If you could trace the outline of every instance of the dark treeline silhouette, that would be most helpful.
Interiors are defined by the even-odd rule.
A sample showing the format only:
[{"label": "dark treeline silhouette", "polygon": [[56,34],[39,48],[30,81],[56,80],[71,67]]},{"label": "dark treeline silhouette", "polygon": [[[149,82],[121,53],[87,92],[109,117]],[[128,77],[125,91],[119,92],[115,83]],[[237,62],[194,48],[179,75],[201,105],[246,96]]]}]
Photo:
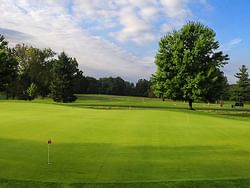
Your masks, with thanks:
[{"label": "dark treeline silhouette", "polygon": [[77,75],[77,77],[75,80],[74,92],[80,94],[101,94],[114,95],[133,96],[150,97],[154,97],[154,96],[151,90],[151,82],[145,79],[139,79],[136,84],[124,80],[120,77],[106,77],[98,79],[80,74],[81,75]]}]

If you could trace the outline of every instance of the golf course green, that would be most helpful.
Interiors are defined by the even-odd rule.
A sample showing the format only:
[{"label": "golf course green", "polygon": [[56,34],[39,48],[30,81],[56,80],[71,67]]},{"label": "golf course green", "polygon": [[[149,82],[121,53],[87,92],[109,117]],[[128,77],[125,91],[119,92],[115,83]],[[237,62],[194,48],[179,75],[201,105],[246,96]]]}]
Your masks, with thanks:
[{"label": "golf course green", "polygon": [[[227,103],[222,111],[217,105],[193,104],[199,110],[193,111],[187,110],[187,103],[169,101],[163,102],[157,99],[151,99],[131,97],[122,97],[82,95],[77,102],[69,104],[56,104],[49,100],[21,101],[0,101],[0,188],[11,187],[250,187],[250,115],[241,109],[231,110]],[[53,140],[50,149],[50,158],[51,164],[47,164],[47,143],[49,137]]]}]

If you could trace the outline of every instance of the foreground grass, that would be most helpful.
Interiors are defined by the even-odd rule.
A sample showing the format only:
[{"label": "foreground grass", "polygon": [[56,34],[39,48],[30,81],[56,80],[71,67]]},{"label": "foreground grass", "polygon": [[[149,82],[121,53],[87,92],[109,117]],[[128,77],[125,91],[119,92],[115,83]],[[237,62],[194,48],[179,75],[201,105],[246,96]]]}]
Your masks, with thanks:
[{"label": "foreground grass", "polygon": [[64,183],[42,182],[28,181],[6,180],[1,180],[0,178],[0,188],[11,188],[15,187],[22,188],[35,188],[33,187],[40,188],[141,188],[139,187],[146,188],[203,188],[201,187],[208,188],[249,188],[250,186],[250,181],[249,179],[227,180],[215,180],[211,181],[207,180],[189,181],[179,181],[157,182],[149,182],[127,183],[70,183]]},{"label": "foreground grass", "polygon": [[[202,111],[190,112],[181,108],[182,103],[167,102],[163,103],[154,99],[111,97],[107,100],[107,96],[82,96],[81,100],[73,104],[61,105],[56,105],[49,101],[22,102],[18,101],[0,102],[0,187],[224,187],[245,187],[249,186],[250,170],[250,124],[248,117],[242,119],[238,115],[236,120],[221,116],[214,116],[214,110],[211,112],[201,105],[207,104],[196,104]],[[52,165],[47,164],[47,138],[53,138],[52,151]],[[164,105],[176,106],[176,110],[160,106]],[[129,107],[133,103],[132,108],[124,108],[125,104]],[[233,114],[240,113],[237,111],[229,112]],[[136,108],[141,105],[146,108]],[[89,109],[91,103],[94,108]],[[217,109],[216,105],[211,109]],[[122,108],[118,108],[120,103]]]}]

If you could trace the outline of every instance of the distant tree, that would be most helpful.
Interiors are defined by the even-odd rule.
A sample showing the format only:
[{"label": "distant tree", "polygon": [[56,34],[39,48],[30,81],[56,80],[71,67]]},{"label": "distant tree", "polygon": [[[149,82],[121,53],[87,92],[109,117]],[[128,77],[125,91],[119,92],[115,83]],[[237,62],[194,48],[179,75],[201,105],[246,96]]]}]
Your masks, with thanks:
[{"label": "distant tree", "polygon": [[38,86],[37,88],[36,84],[32,83],[31,84],[28,88],[27,90],[27,94],[29,98],[29,100],[32,100],[36,98],[37,96],[38,90]]},{"label": "distant tree", "polygon": [[100,78],[98,82],[99,82],[99,93],[102,94],[112,94],[113,85],[112,87],[113,78],[111,77],[103,77],[105,78]]},{"label": "distant tree", "polygon": [[145,79],[139,79],[137,82],[135,87],[136,93],[137,96],[148,97],[150,93],[151,84],[150,81],[149,81]]},{"label": "distant tree", "polygon": [[125,86],[124,95],[129,96],[136,96],[135,86],[134,83],[131,83],[127,81],[125,81]]},{"label": "distant tree", "polygon": [[79,93],[96,94],[120,95],[132,96],[136,96],[136,93],[134,83],[129,83],[131,82],[126,81],[119,77],[106,77],[100,78],[98,81],[95,77],[84,76],[82,72],[80,70],[75,77],[74,85],[74,89],[75,93]]},{"label": "distant tree", "polygon": [[86,91],[87,94],[97,94],[101,93],[99,91],[99,83],[97,79],[93,77],[87,76],[86,78],[85,76]]},{"label": "distant tree", "polygon": [[5,39],[3,35],[0,35],[0,91],[4,91],[6,93],[6,97],[8,100],[9,96],[11,90],[12,92],[14,85],[15,81],[17,78],[18,63],[14,57],[13,55],[13,51],[9,48],[8,47],[8,43]]},{"label": "distant tree", "polygon": [[237,84],[230,84],[228,88],[229,92],[229,100],[230,100],[234,101],[232,100],[237,101],[239,100],[238,92],[238,88]]},{"label": "distant tree", "polygon": [[100,78],[99,81],[99,93],[103,94],[120,95],[126,95],[127,84],[126,83],[122,78],[118,77],[115,78],[111,77],[106,77],[104,78]]},{"label": "distant tree", "polygon": [[63,51],[58,57],[58,59],[53,62],[52,74],[51,93],[53,100],[57,102],[72,102],[76,100],[76,96],[74,96],[74,81],[75,77],[79,70],[78,69],[78,64],[76,60],[67,56]]},{"label": "distant tree", "polygon": [[111,94],[118,95],[126,95],[125,90],[126,92],[126,84],[124,80],[120,77],[115,77],[117,78],[113,78],[112,81],[112,89]]},{"label": "distant tree", "polygon": [[248,71],[247,67],[245,65],[241,65],[243,66],[239,69],[239,72],[235,74],[235,76],[238,80],[237,79],[236,86],[235,94],[237,97],[235,98],[239,98],[236,100],[249,101],[250,99],[250,82],[249,78]]},{"label": "distant tree", "polygon": [[86,81],[82,71],[79,70],[76,74],[74,80],[74,93],[80,94],[82,93],[86,93]]},{"label": "distant tree", "polygon": [[36,85],[38,89],[38,94],[39,94],[43,97],[47,96],[50,92],[49,86],[52,79],[51,77],[52,61],[55,54],[51,49],[40,49],[29,46],[22,44],[23,45],[18,44],[15,48],[15,56],[19,63],[19,78],[18,83],[23,87],[18,87],[19,91],[17,91],[18,95],[22,97],[23,94],[31,84],[32,83],[36,84]]},{"label": "distant tree", "polygon": [[216,97],[217,99],[224,100],[229,100],[231,94],[230,93],[230,85],[229,85],[227,77],[223,74],[221,74],[218,78],[216,83],[214,85],[214,90],[216,90],[216,87],[220,89],[217,90],[218,97]]},{"label": "distant tree", "polygon": [[155,63],[157,66],[157,70],[152,78],[153,82],[153,88],[157,97],[170,98],[176,100],[185,100],[189,102],[189,108],[193,110],[192,104],[195,99],[206,99],[205,94],[212,89],[214,84],[218,78],[218,72],[220,72],[220,68],[227,64],[228,56],[223,54],[223,52],[219,51],[219,43],[215,39],[215,32],[211,29],[199,23],[194,22],[190,22],[177,31],[173,31],[162,38],[159,43],[159,50],[156,56]]},{"label": "distant tree", "polygon": [[215,80],[211,80],[213,81],[206,87],[208,87],[206,93],[204,93],[203,98],[204,101],[210,102],[214,102],[218,100],[225,100],[229,99],[230,94],[229,93],[229,86],[228,81],[226,77],[223,72],[218,71],[217,74],[218,75],[214,75]]}]

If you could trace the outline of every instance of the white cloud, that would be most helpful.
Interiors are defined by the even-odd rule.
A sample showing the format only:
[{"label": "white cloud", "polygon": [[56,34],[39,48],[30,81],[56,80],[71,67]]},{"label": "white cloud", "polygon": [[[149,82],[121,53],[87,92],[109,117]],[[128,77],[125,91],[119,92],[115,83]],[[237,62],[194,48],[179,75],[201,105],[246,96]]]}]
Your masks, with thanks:
[{"label": "white cloud", "polygon": [[188,0],[160,0],[160,1],[163,6],[165,10],[164,10],[167,16],[171,18],[177,18],[181,20],[185,19],[189,16],[192,16],[192,13],[190,9],[188,8],[187,7]]},{"label": "white cloud", "polygon": [[[0,0],[0,12],[1,16],[0,23],[0,32],[4,32],[12,44],[24,42],[39,47],[50,47],[58,52],[65,50],[68,54],[77,58],[81,67],[86,74],[102,76],[110,75],[123,77],[132,80],[144,77],[148,78],[154,71],[153,57],[149,57],[143,54],[139,57],[123,49],[122,44],[116,44],[110,41],[103,35],[97,36],[93,34],[93,30],[105,31],[111,37],[121,42],[125,43],[129,41],[138,44],[143,45],[147,42],[156,40],[160,34],[160,29],[163,32],[168,31],[182,24],[187,17],[192,17],[192,13],[188,6],[189,2],[199,1],[197,0],[121,0],[117,1],[109,0],[38,0]],[[163,20],[161,24],[157,22],[159,18]]]},{"label": "white cloud", "polygon": [[[73,7],[74,13],[78,19],[84,21],[89,22],[93,21],[98,23],[103,28],[115,28],[116,32],[110,32],[110,36],[115,37],[118,41],[123,42],[132,41],[140,44],[144,42],[153,41],[158,38],[157,34],[154,31],[158,30],[163,31],[167,26],[173,28],[178,28],[182,25],[189,19],[193,19],[193,14],[191,10],[188,5],[191,3],[198,3],[202,5],[207,6],[208,4],[206,0],[121,0],[117,1],[109,0],[93,0],[88,2],[81,0],[74,0]],[[164,21],[162,24],[157,22],[160,17]]]},{"label": "white cloud", "polygon": [[152,20],[156,19],[158,16],[159,10],[155,7],[146,7],[139,12],[139,13],[142,19],[151,21]]}]

